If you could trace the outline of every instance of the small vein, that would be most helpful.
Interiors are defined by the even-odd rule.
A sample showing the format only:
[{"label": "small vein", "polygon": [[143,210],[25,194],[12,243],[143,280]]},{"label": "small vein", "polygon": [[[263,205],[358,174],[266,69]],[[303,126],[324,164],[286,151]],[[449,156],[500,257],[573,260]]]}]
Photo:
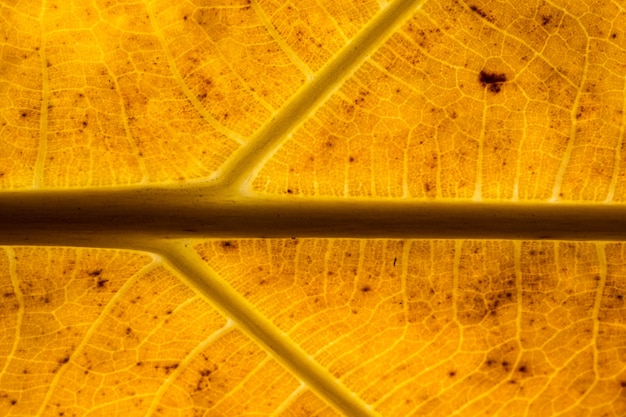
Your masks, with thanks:
[{"label": "small vein", "polygon": [[42,76],[42,98],[40,114],[39,139],[37,155],[33,176],[33,188],[37,189],[42,187],[43,183],[43,174],[47,149],[48,111],[50,92],[50,88],[48,68],[48,61],[46,53],[47,38],[47,34],[44,27],[44,16],[46,8],[46,2],[44,1],[41,6],[41,11],[39,17],[42,35],[42,42],[39,53],[42,70],[41,74]]},{"label": "small vein", "polygon": [[476,165],[476,181],[474,193],[473,198],[474,201],[482,201],[482,188],[483,166],[484,145],[487,120],[488,108],[486,96],[487,94],[487,88],[485,88],[483,92],[483,100],[484,106],[482,112],[481,126],[480,133],[478,140],[478,151]]},{"label": "small vein", "polygon": [[18,306],[17,317],[15,325],[15,331],[13,344],[7,355],[7,359],[3,367],[0,371],[0,375],[3,375],[11,362],[11,358],[15,358],[15,353],[20,340],[24,314],[24,299],[19,284],[19,279],[16,270],[16,256],[13,247],[5,247],[5,252],[9,262],[9,273]]},{"label": "small vein", "polygon": [[593,368],[595,379],[593,385],[590,387],[585,396],[580,399],[581,401],[591,393],[593,389],[600,379],[599,358],[598,340],[600,332],[599,333],[600,324],[599,315],[607,277],[607,263],[605,249],[606,243],[602,242],[595,243],[599,266],[598,274],[600,278],[598,282],[598,287],[595,295],[594,306],[592,312],[593,327],[592,336]]},{"label": "small vein", "polygon": [[279,34],[267,15],[260,5],[259,5],[257,0],[251,2],[251,4],[257,15],[270,35],[277,43],[289,58],[294,65],[310,80],[315,76],[314,72],[307,66],[287,43],[283,37]]},{"label": "small vein", "polygon": [[149,417],[153,415],[157,409],[163,396],[167,390],[181,374],[183,372],[188,369],[189,364],[201,353],[217,340],[236,328],[231,320],[228,320],[226,324],[211,334],[195,346],[180,363],[179,366],[170,373],[167,378],[160,386],[153,398],[144,416]]},{"label": "small vein", "polygon": [[[458,239],[454,241],[455,245],[454,250],[453,273],[452,301],[453,316],[453,320],[459,327],[462,332],[463,326],[459,321],[458,314],[458,300],[460,269],[460,263],[463,241]],[[432,261],[434,266],[434,259]]]},{"label": "small vein", "polygon": [[589,64],[590,44],[589,40],[587,38],[584,66],[580,84],[577,88],[576,96],[570,112],[571,126],[567,146],[555,178],[555,183],[552,196],[550,200],[552,202],[556,202],[560,200],[561,188],[566,169],[569,164],[575,141],[576,141],[577,123],[576,115],[578,111],[585,82],[587,80]]},{"label": "small vein", "polygon": [[[241,393],[239,398],[237,398],[238,391],[243,390],[245,391],[245,384],[255,377],[259,376],[259,372],[263,377],[262,369],[273,359],[271,355],[266,354],[264,358],[259,362],[256,365],[253,369],[249,370],[245,376],[235,385],[226,393],[211,405],[211,408],[219,408],[224,402],[237,402],[241,401]],[[235,397],[233,401],[233,396]]]},{"label": "small vein", "polygon": [[327,9],[324,3],[319,1],[320,0],[314,0],[317,5],[323,10],[326,15],[326,16],[332,23],[336,30],[340,35],[345,43],[349,43],[349,40],[344,32],[328,10]]},{"label": "small vein", "polygon": [[[173,76],[179,86],[187,99],[201,116],[207,122],[220,133],[240,144],[244,144],[246,142],[240,134],[230,129],[223,125],[210,114],[206,110],[202,104],[192,92],[180,73],[161,31],[154,28],[153,34],[158,39]],[[153,26],[156,21],[154,14],[151,7],[147,4],[146,8],[150,21]]]},{"label": "small vein", "polygon": [[[613,201],[621,167],[622,163],[622,155],[626,131],[626,100],[623,100],[622,117],[619,130],[618,142],[615,148],[615,160],[610,184],[605,203],[609,203]],[[623,85],[623,94],[626,98],[626,80]]]},{"label": "small vein", "polygon": [[[143,267],[127,280],[124,284],[115,294],[103,308],[95,321],[91,325],[83,337],[81,342],[71,354],[70,362],[80,354],[85,348],[102,323],[110,316],[110,311],[118,304],[121,299],[137,281],[140,277],[144,276],[162,263],[160,261],[154,260]],[[43,416],[47,406],[50,402],[55,388],[65,373],[63,371],[68,368],[63,368],[56,373],[50,382],[48,389],[39,409],[35,415],[38,416]]]},{"label": "small vein", "polygon": [[301,383],[299,387],[295,390],[283,401],[281,403],[272,413],[269,417],[277,417],[283,414],[287,409],[291,405],[305,392],[308,390],[305,384]]},{"label": "small vein", "polygon": [[[142,176],[142,180],[139,184],[147,184],[149,179],[148,170],[146,166],[145,161],[140,155],[136,140],[134,138],[128,122],[128,117],[121,93],[119,96],[121,116],[122,123],[128,140],[134,155],[137,158]],[[114,76],[114,72],[110,69],[107,63],[103,63],[111,78],[110,79],[114,86],[116,92],[120,92],[121,90],[117,77]],[[90,175],[95,170],[90,169]],[[90,183],[94,183],[91,180]]]},{"label": "small vein", "polygon": [[[335,239],[328,239],[328,246],[326,249],[324,256],[324,260],[323,283],[323,296],[325,301],[325,305],[330,305],[328,297],[329,276],[328,274],[329,270],[328,266],[330,255]],[[298,245],[296,248],[297,251],[302,245]],[[299,263],[295,263],[296,269]]]},{"label": "small vein", "polygon": [[514,255],[515,278],[515,282],[517,298],[516,330],[516,338],[520,343],[520,349],[524,350],[521,344],[522,324],[523,302],[522,296],[523,294],[522,273],[521,262],[521,248],[522,244],[521,241],[513,241]]}]

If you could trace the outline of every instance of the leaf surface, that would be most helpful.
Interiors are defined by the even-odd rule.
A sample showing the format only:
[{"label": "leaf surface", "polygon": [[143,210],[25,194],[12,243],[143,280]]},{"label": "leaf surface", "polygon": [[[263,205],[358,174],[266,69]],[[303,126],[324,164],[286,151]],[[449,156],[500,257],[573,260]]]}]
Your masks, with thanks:
[{"label": "leaf surface", "polygon": [[0,245],[0,414],[38,416],[298,416],[547,415],[621,416],[626,413],[625,236],[624,97],[626,86],[626,11],[611,1],[502,2],[437,0],[361,1],[105,1],[71,2],[0,2]]}]

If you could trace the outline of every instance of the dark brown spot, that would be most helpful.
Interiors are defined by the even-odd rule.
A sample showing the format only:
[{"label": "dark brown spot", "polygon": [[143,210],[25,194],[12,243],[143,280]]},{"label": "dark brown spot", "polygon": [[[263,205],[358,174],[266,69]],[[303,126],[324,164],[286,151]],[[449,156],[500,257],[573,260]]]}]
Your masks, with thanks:
[{"label": "dark brown spot", "polygon": [[549,24],[552,18],[552,16],[550,15],[542,15],[542,26],[545,26]]},{"label": "dark brown spot", "polygon": [[626,388],[626,381],[620,381],[620,386],[624,388],[625,386]]},{"label": "dark brown spot", "polygon": [[454,377],[456,375],[456,371],[451,371],[447,374],[451,377]]},{"label": "dark brown spot", "polygon": [[91,271],[87,274],[89,274],[89,276],[95,277],[99,276],[102,272],[102,269],[98,269],[96,270]]},{"label": "dark brown spot", "polygon": [[221,247],[225,250],[233,250],[238,248],[238,247],[237,243],[230,241],[224,241],[221,243]]},{"label": "dark brown spot", "polygon": [[482,70],[479,74],[479,81],[483,87],[488,87],[489,91],[496,93],[500,92],[502,84],[508,80],[505,73],[499,73],[489,72]]},{"label": "dark brown spot", "polygon": [[488,15],[485,12],[475,5],[471,5],[470,8],[471,11],[477,14],[481,17],[485,19],[488,19]]},{"label": "dark brown spot", "polygon": [[368,285],[366,285],[361,288],[361,291],[365,293],[366,292],[367,292],[371,291],[371,287]]},{"label": "dark brown spot", "polygon": [[97,282],[97,287],[99,288],[103,288],[109,280],[103,279],[99,279]]},{"label": "dark brown spot", "polygon": [[164,369],[166,374],[168,374],[172,371],[178,368],[179,364],[177,363],[167,366],[164,366],[163,369]]}]

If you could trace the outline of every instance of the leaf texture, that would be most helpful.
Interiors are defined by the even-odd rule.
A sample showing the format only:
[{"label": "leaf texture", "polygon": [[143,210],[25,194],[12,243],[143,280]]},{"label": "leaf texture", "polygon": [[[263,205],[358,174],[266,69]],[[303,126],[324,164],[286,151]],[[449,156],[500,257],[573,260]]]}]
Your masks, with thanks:
[{"label": "leaf texture", "polygon": [[626,414],[626,294],[625,173],[626,10],[620,3],[603,0],[504,2],[443,0],[347,1],[118,1],[44,2],[0,1],[0,245],[0,414],[10,416],[431,416],[468,415],[513,416],[621,416]]}]

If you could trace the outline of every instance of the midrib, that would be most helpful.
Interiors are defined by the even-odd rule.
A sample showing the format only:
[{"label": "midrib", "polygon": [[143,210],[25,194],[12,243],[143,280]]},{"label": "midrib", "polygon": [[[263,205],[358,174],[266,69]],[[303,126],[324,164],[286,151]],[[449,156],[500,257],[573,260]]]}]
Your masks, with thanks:
[{"label": "midrib", "polygon": [[418,201],[406,200],[306,198],[278,196],[236,197],[208,188],[149,188],[129,190],[0,193],[0,245],[65,245],[111,247],[117,245],[125,247],[156,239],[219,237],[276,237],[430,238],[512,239],[602,240],[607,241],[626,240],[626,205],[594,203],[498,203],[463,201]]}]

